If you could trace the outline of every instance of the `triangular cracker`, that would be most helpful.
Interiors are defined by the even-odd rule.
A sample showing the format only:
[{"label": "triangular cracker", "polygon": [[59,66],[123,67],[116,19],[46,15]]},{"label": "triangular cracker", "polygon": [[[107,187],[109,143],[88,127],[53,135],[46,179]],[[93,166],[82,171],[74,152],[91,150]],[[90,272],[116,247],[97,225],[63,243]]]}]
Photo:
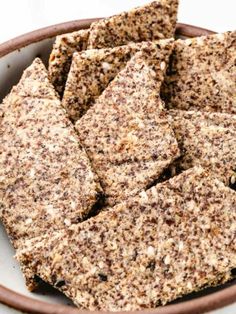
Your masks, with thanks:
[{"label": "triangular cracker", "polygon": [[[101,49],[93,49],[74,54],[64,93],[63,97],[62,104],[73,121],[77,120],[93,105],[95,100],[99,96],[109,83],[124,67],[129,59],[137,52],[142,49],[149,48],[152,44],[149,42],[143,42],[141,43],[133,43],[126,45],[113,48]],[[172,41],[163,40],[156,43],[157,46],[167,51],[172,47]]]},{"label": "triangular cracker", "polygon": [[169,108],[176,108],[186,110],[216,111],[236,114],[236,77],[235,73],[236,69],[236,56],[235,52],[236,46],[236,31],[185,40],[180,40],[176,41],[172,55],[172,62],[170,63],[169,70],[162,88],[162,96]]},{"label": "triangular cracker", "polygon": [[123,311],[142,310],[148,308],[155,308],[159,305],[172,301],[182,296],[202,289],[206,287],[224,283],[231,278],[231,270],[236,267],[236,249],[234,240],[236,229],[236,193],[223,185],[223,183],[215,179],[201,169],[196,167],[164,183],[159,184],[136,197],[120,204],[111,209],[65,231],[56,233],[52,236],[45,236],[27,243],[24,249],[17,256],[21,263],[33,268],[37,275],[60,290],[73,300],[77,306],[84,309],[110,311]]},{"label": "triangular cracker", "polygon": [[124,13],[100,20],[92,24],[90,30],[80,30],[75,32],[57,36],[49,60],[49,72],[50,78],[58,93],[62,96],[64,90],[65,84],[70,67],[72,56],[75,51],[81,51],[87,49],[113,47],[124,45],[130,42],[137,42],[161,39],[173,37],[175,29],[178,4],[178,0],[159,0]]},{"label": "triangular cracker", "polygon": [[101,189],[93,172],[90,163],[86,154],[80,146],[78,137],[61,104],[57,97],[52,98],[53,88],[47,78],[47,72],[40,60],[36,59],[30,67],[26,69],[18,85],[12,89],[11,93],[5,100],[3,109],[4,113],[0,125],[0,188],[1,218],[15,248],[19,248],[22,242],[50,230],[56,230],[67,227],[73,223],[76,223],[86,217],[98,199]]},{"label": "triangular cracker", "polygon": [[165,71],[165,66],[168,61],[168,57],[171,51],[171,46],[168,52],[159,48],[154,43],[150,47],[139,52],[128,62],[126,66],[109,85],[97,101],[77,123],[76,127],[79,137],[87,152],[94,168],[99,177],[106,196],[108,204],[113,204],[135,194],[142,189],[147,188],[178,155],[178,147],[173,133],[167,121],[163,108],[163,104],[159,96],[159,92]]},{"label": "triangular cracker", "polygon": [[76,51],[80,51],[87,48],[87,41],[89,34],[89,30],[80,30],[74,32],[57,36],[49,59],[49,75],[50,79],[58,93],[62,96],[64,89],[65,84],[70,67],[73,53]]},{"label": "triangular cracker", "polygon": [[123,45],[132,42],[137,42],[162,39],[173,37],[175,30],[178,5],[178,0],[157,0],[140,7],[131,10],[93,23],[90,28],[90,32],[88,42],[88,49],[111,47]]}]

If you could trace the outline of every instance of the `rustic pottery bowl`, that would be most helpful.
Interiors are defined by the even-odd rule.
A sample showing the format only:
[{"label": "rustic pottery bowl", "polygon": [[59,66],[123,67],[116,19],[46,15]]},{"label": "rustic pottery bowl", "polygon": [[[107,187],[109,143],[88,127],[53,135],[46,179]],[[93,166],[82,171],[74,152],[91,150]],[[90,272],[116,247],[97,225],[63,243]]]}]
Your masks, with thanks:
[{"label": "rustic pottery bowl", "polygon": [[[13,258],[14,252],[7,238],[6,234],[2,225],[0,223],[0,302],[8,306],[28,313],[47,314],[89,314],[90,312],[86,311],[82,311],[66,304],[71,304],[66,298],[59,293],[48,287],[44,286],[39,292],[34,294],[27,292],[17,263]],[[88,19],[69,22],[53,26],[38,30],[16,38],[0,45],[0,101],[8,93],[10,89],[19,79],[23,71],[33,60],[37,56],[41,58],[46,64],[56,35],[80,29],[87,28],[94,19]],[[224,306],[236,301],[236,284],[232,282],[216,288],[207,289],[202,292],[198,293],[182,298],[167,306],[154,309],[142,310],[140,314],[185,314],[189,313],[194,314],[207,312]],[[176,37],[193,37],[214,33],[201,28],[183,24],[178,24],[176,30]],[[45,302],[50,301],[51,303]]]}]

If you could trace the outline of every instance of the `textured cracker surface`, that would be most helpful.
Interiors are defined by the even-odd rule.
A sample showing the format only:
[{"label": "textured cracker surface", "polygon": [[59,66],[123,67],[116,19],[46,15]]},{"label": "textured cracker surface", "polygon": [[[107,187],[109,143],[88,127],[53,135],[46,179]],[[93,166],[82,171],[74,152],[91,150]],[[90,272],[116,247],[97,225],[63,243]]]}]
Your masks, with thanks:
[{"label": "textured cracker surface", "polygon": [[[87,156],[80,146],[78,137],[58,99],[45,98],[46,93],[52,95],[53,87],[48,83],[47,89],[45,81],[46,71],[40,60],[36,59],[32,65],[24,73],[19,85],[12,90],[4,105],[4,114],[0,127],[0,177],[1,215],[6,228],[15,247],[18,247],[18,241],[37,236],[51,229],[56,230],[70,225],[73,220],[76,222],[86,216],[96,201],[100,188],[93,173]],[[40,79],[36,76],[42,74],[42,90],[46,92],[40,96]]]},{"label": "textured cracker surface", "polygon": [[[141,43],[130,43],[130,44],[113,48],[95,49],[88,50],[74,54],[63,97],[62,104],[73,121],[77,120],[93,105],[95,101],[113,78],[124,68],[126,64],[135,53],[142,49],[148,48],[150,44],[149,42],[143,42]],[[167,45],[165,40],[159,41],[156,44],[164,49],[169,49],[169,46]]]},{"label": "textured cracker surface", "polygon": [[172,61],[169,67],[169,71],[162,88],[162,94],[166,103],[169,108],[175,108],[187,110],[215,111],[236,114],[236,56],[235,52],[236,46],[236,31],[185,40],[176,40],[172,56]]},{"label": "textured cracker surface", "polygon": [[147,188],[178,155],[179,151],[174,134],[168,123],[159,94],[160,87],[165,71],[165,67],[173,43],[168,42],[169,51],[160,49],[155,44],[149,43],[150,47],[139,52],[129,61],[125,67],[108,86],[96,102],[76,124],[76,128],[81,142],[84,147],[99,178],[107,199],[107,203],[111,205],[137,193],[142,189]]},{"label": "textured cracker surface", "polygon": [[228,114],[175,110],[168,111],[170,125],[171,125],[175,133],[181,152],[182,156],[176,163],[178,167],[185,170],[196,165],[201,165],[210,169],[219,179],[223,180],[225,184],[230,184],[231,176],[235,177],[236,165],[236,116]]},{"label": "textured cracker surface", "polygon": [[227,281],[230,277],[230,272],[236,265],[235,243],[234,239],[236,230],[236,193],[224,186],[222,182],[212,178],[200,168],[195,167],[170,180],[158,185],[128,201],[122,203],[117,206],[63,232],[57,232],[51,237],[44,236],[36,241],[28,241],[24,249],[18,254],[17,258],[26,265],[30,265],[39,276],[59,289],[73,300],[77,306],[92,310],[105,310],[114,311],[152,308],[173,300],[181,296],[221,282]]},{"label": "textured cracker surface", "polygon": [[[50,231],[68,227],[71,223],[79,221],[88,214],[99,197],[101,189],[92,170],[87,156],[80,146],[78,137],[58,99],[53,87],[49,82],[46,70],[40,59],[35,59],[31,66],[26,69],[18,85],[13,87],[11,93],[4,99],[0,113],[0,215],[9,236],[15,248],[18,249],[26,240]],[[33,290],[37,287],[32,270],[21,265],[28,289]]]},{"label": "textured cracker surface", "polygon": [[77,51],[94,48],[99,48],[114,47],[124,45],[130,42],[137,42],[161,39],[173,37],[175,29],[178,4],[178,0],[158,0],[146,5],[121,14],[92,23],[91,30],[81,30],[70,33],[57,36],[49,60],[49,71],[50,79],[60,96],[62,96],[70,67],[73,53]]},{"label": "textured cracker surface", "polygon": [[49,60],[49,73],[50,79],[58,93],[61,95],[63,94],[64,88],[71,63],[73,53],[76,51],[80,51],[86,49],[87,45],[87,42],[89,34],[89,30],[80,30],[74,32],[61,35],[57,35]]},{"label": "textured cracker surface", "polygon": [[90,28],[90,33],[88,41],[88,49],[112,47],[123,45],[132,42],[137,42],[162,39],[173,37],[175,29],[177,16],[178,0],[157,0],[140,7],[131,10],[93,23]]},{"label": "textured cracker surface", "polygon": [[[160,97],[160,89],[173,45],[171,41],[161,39],[173,37],[176,21],[178,0],[158,0],[138,8],[93,23],[90,29],[57,36],[49,62],[50,84],[47,72],[39,59],[35,60],[0,106],[0,216],[15,247],[29,290],[37,286],[36,275],[63,292],[81,309],[110,311],[139,310],[164,305],[184,295],[226,282],[232,278],[232,269],[236,269],[236,192],[236,101],[236,31],[204,37],[176,41],[161,94],[167,105],[168,111]],[[94,218],[89,218],[98,200],[104,196],[97,173],[106,196],[106,206]],[[75,122],[82,116],[76,125],[77,134],[68,117]],[[63,109],[58,97],[63,97]],[[167,180],[171,171],[174,178]],[[82,148],[79,143],[83,144],[88,154]]]}]

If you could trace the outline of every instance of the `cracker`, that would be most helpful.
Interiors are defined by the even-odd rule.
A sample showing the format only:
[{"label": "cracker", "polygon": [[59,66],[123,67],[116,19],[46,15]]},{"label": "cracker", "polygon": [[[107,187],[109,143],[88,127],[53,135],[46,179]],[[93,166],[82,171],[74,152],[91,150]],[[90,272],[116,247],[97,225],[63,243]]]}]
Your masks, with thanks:
[{"label": "cracker", "polygon": [[[46,78],[46,70],[39,59],[36,59],[30,68],[26,69],[20,82],[11,92],[4,102],[4,114],[0,126],[0,197],[1,217],[12,242],[16,249],[27,239],[38,236],[49,230],[56,230],[67,227],[73,223],[76,223],[86,217],[97,201],[101,192],[101,189],[93,172],[90,163],[86,154],[80,146],[78,137],[73,126],[69,120],[57,97],[52,98],[53,87]],[[39,95],[42,90],[42,97]]]},{"label": "cracker", "polygon": [[80,30],[74,32],[61,35],[57,36],[49,59],[49,75],[50,79],[58,93],[62,96],[67,77],[70,67],[73,53],[76,51],[86,50],[87,46],[87,42],[89,34],[89,30]]},{"label": "cracker", "polygon": [[169,120],[178,141],[182,156],[177,162],[177,166],[185,170],[196,165],[200,165],[208,168],[220,179],[226,184],[230,184],[231,176],[234,176],[234,172],[236,169],[236,153],[235,149],[236,145],[236,116],[228,114],[200,112],[176,110],[171,110],[168,112],[170,118]]},{"label": "cracker", "polygon": [[105,19],[100,20],[91,24],[88,42],[88,48],[90,49],[120,46],[132,42],[149,41],[173,37],[175,30],[178,5],[178,0],[157,0],[140,7],[131,10]]},{"label": "cracker", "polygon": [[[74,121],[78,120],[94,103],[97,98],[107,86],[112,79],[123,69],[129,59],[137,52],[142,49],[149,47],[150,43],[148,42],[144,42],[140,43],[133,43],[126,45],[113,48],[99,49],[93,49],[74,54],[63,97],[62,104],[67,111],[71,119]],[[169,49],[168,42],[164,40],[156,43],[158,47],[162,47],[162,49]]]},{"label": "cracker", "polygon": [[76,126],[80,140],[87,152],[92,164],[98,175],[106,196],[107,203],[111,205],[135,194],[142,189],[147,188],[178,155],[179,151],[176,140],[167,120],[159,94],[160,86],[164,76],[165,68],[172,45],[168,43],[169,53],[165,50],[160,49],[153,43],[149,43],[149,47],[139,52],[129,61],[125,67],[108,86],[96,102],[81,119],[77,121]]},{"label": "cracker", "polygon": [[235,65],[235,57],[236,31],[210,35],[192,38],[191,39],[181,40],[181,39],[176,41],[172,56],[171,68],[169,69],[173,72],[184,72],[188,71],[192,69],[195,71],[201,69],[207,68],[215,71],[220,70],[224,68],[230,69],[229,68]]},{"label": "cracker", "polygon": [[219,283],[226,282],[231,276],[231,271],[236,265],[236,249],[234,240],[236,228],[236,193],[223,185],[223,183],[211,177],[200,168],[196,167],[166,182],[156,186],[134,198],[122,203],[107,211],[67,230],[55,233],[52,237],[45,236],[33,241],[28,241],[25,247],[17,256],[18,260],[26,265],[30,265],[40,277],[60,290],[73,300],[78,307],[91,310],[120,311],[138,310],[157,307],[185,295]]},{"label": "cracker", "polygon": [[162,88],[162,96],[169,108],[176,108],[186,110],[216,111],[236,114],[236,77],[235,73],[236,69],[236,59],[235,55],[236,43],[236,31],[184,40],[176,40],[172,56],[172,62],[170,63],[169,70]]}]

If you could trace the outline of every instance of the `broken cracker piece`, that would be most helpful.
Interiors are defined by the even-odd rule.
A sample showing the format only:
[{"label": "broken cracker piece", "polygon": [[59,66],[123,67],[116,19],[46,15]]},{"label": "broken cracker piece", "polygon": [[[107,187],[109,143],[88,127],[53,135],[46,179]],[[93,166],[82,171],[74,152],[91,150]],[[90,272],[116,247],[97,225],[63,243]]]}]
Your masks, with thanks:
[{"label": "broken cracker piece", "polygon": [[157,0],[140,7],[131,10],[111,17],[100,20],[91,24],[88,42],[88,49],[112,47],[124,45],[130,42],[137,42],[162,39],[173,37],[175,30],[178,5],[178,0]]},{"label": "broken cracker piece", "polygon": [[[72,224],[81,220],[86,217],[98,200],[101,193],[101,189],[96,176],[93,172],[90,163],[86,154],[79,144],[79,139],[60,102],[56,96],[52,99],[53,91],[53,86],[48,82],[46,70],[40,60],[36,59],[32,65],[25,71],[18,85],[12,89],[11,93],[4,101],[3,115],[0,126],[0,196],[1,218],[16,250],[27,239],[38,236],[47,231],[66,228]],[[39,95],[42,90],[42,96]]]},{"label": "broken cracker piece", "polygon": [[183,40],[178,40],[175,42],[170,64],[165,81],[162,87],[162,96],[165,101],[168,108],[173,108],[187,110],[222,112],[236,114],[236,74],[236,59],[235,55],[236,45],[236,31],[222,34],[218,34]]},{"label": "broken cracker piece", "polygon": [[155,44],[150,42],[149,47],[140,51],[129,61],[125,67],[108,86],[96,102],[76,124],[76,128],[81,142],[85,148],[93,166],[97,173],[106,196],[107,204],[111,205],[136,194],[141,190],[147,188],[179,154],[177,142],[167,120],[159,94],[160,86],[165,72],[165,68],[172,45],[168,43],[169,51],[158,48]]},{"label": "broken cracker piece", "polygon": [[[143,49],[150,47],[150,42],[143,42],[141,43],[133,43],[126,45],[113,48],[99,49],[93,49],[80,52],[74,54],[63,97],[62,104],[73,121],[77,121],[94,103],[97,98],[107,86],[112,79],[123,69],[130,58],[137,52]],[[172,45],[172,39],[168,44],[167,40],[155,42],[157,46],[163,49],[169,50],[170,48],[169,44]]]},{"label": "broken cracker piece", "polygon": [[236,249],[234,240],[236,229],[236,193],[223,185],[223,183],[211,177],[203,169],[195,167],[170,180],[144,191],[134,198],[119,204],[113,208],[66,230],[57,232],[51,237],[45,236],[27,242],[23,250],[18,252],[17,259],[22,263],[33,268],[37,275],[67,295],[79,308],[91,310],[116,311],[125,311],[140,310],[146,308],[154,308],[161,304],[163,305],[187,294],[228,281],[231,277],[231,270],[236,267]]},{"label": "broken cracker piece", "polygon": [[87,47],[87,42],[89,34],[89,30],[81,30],[66,34],[58,35],[56,38],[49,60],[49,75],[50,79],[54,86],[57,92],[62,96],[67,77],[70,68],[73,52],[78,51],[85,50]]}]

